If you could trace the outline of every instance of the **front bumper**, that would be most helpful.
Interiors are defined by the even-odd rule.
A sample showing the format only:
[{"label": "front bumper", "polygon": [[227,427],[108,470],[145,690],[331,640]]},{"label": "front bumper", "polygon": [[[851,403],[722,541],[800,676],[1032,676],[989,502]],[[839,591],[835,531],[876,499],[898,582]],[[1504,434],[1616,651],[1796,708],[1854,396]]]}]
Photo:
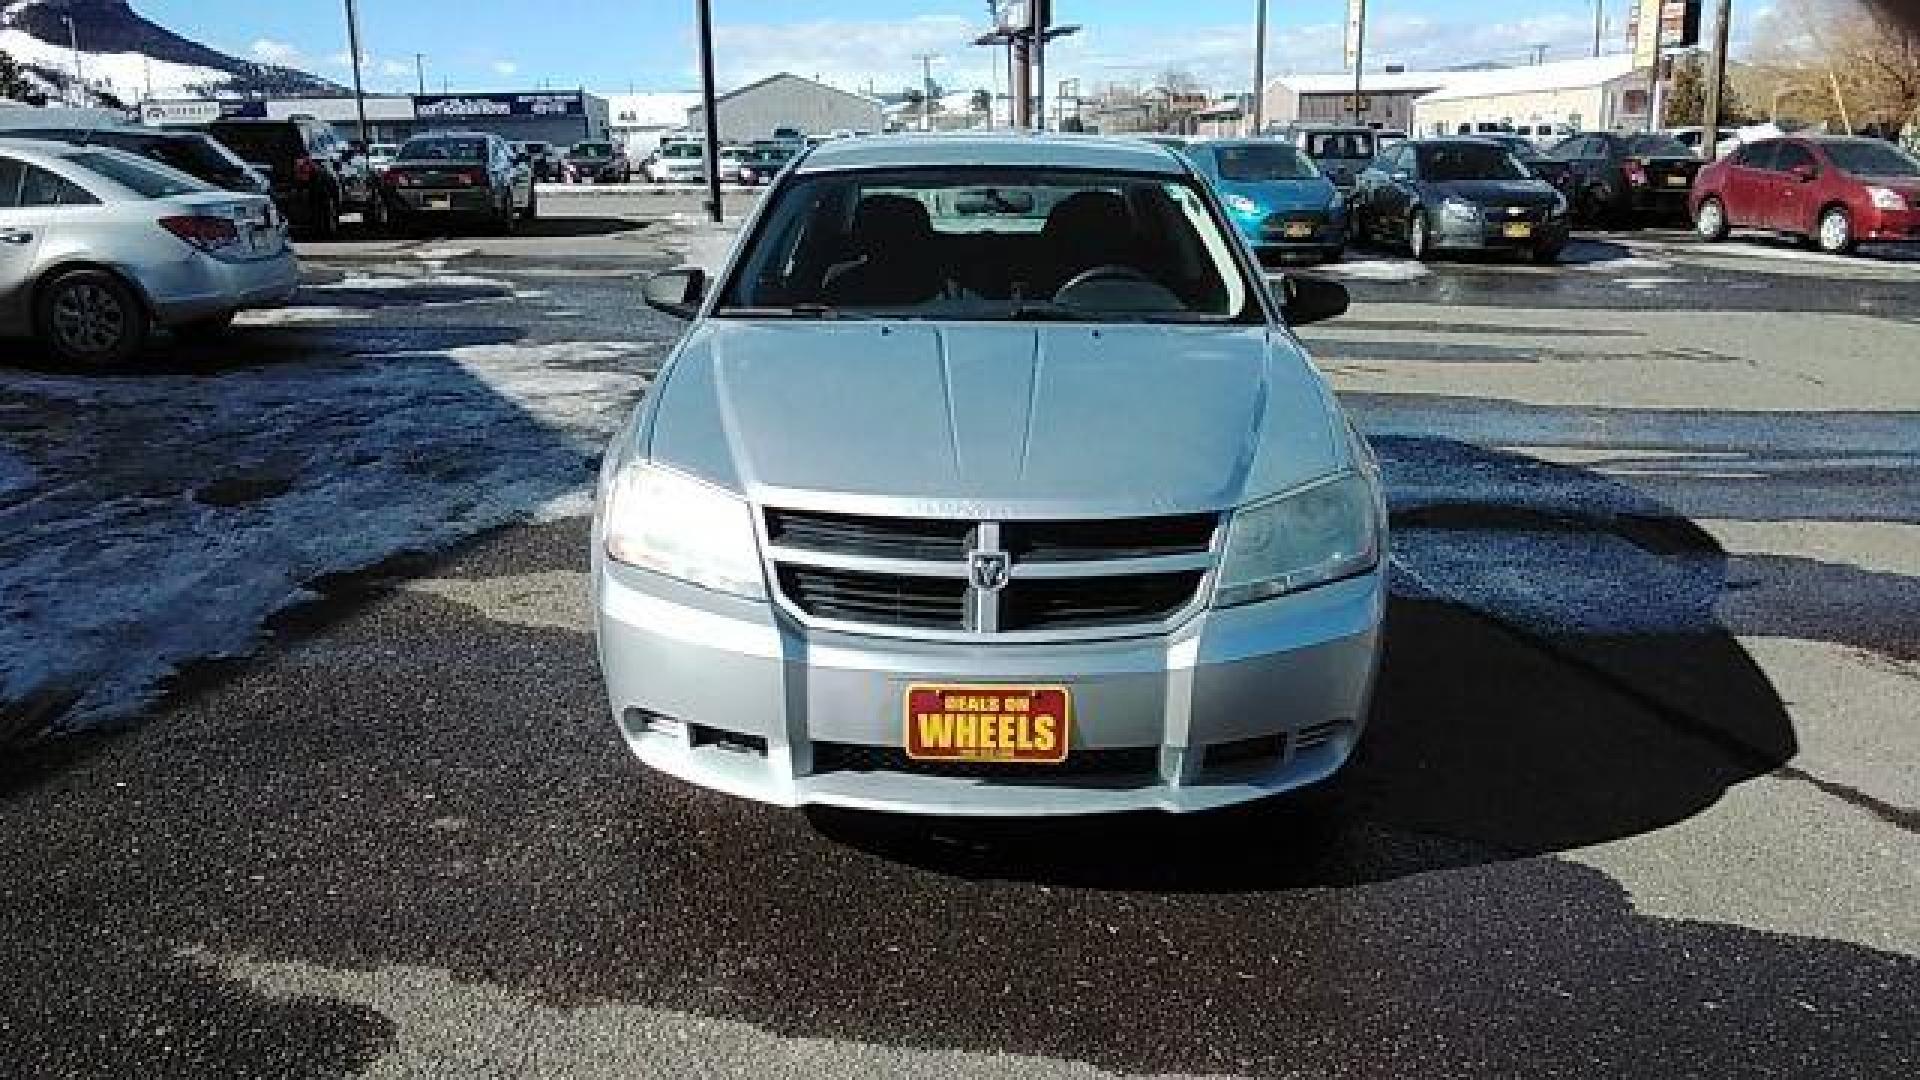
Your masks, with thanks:
[{"label": "front bumper", "polygon": [[1236,225],[1251,247],[1262,257],[1285,258],[1299,256],[1325,258],[1335,257],[1344,247],[1347,225],[1345,212],[1343,207],[1331,211],[1280,211],[1264,217],[1235,216]]},{"label": "front bumper", "polygon": [[[1437,214],[1431,218],[1431,242],[1434,250],[1502,250],[1513,251],[1564,246],[1569,236],[1570,225],[1566,218],[1518,221],[1491,218],[1485,215],[1478,219],[1468,221]],[[1526,236],[1508,236],[1507,227],[1516,223],[1530,226]]]},{"label": "front bumper", "polygon": [[[1261,603],[1204,613],[1168,636],[1050,645],[957,645],[810,631],[795,625],[767,604],[737,600],[601,560],[594,579],[600,658],[616,723],[635,754],[653,768],[718,791],[786,806],[828,805],[907,813],[1019,816],[1064,815],[1156,809],[1183,813],[1232,805],[1308,785],[1332,775],[1348,759],[1364,728],[1377,659],[1385,600],[1383,571]],[[914,683],[1065,684],[1074,696],[1068,762],[1008,770],[845,765],[850,760],[898,761],[905,740],[905,689]],[[1130,771],[1096,770],[1088,763],[1120,758],[1141,764]]]},{"label": "front bumper", "polygon": [[1862,216],[1857,226],[1858,239],[1865,241],[1899,241],[1920,239],[1920,205],[1904,210],[1886,210],[1874,208]]}]

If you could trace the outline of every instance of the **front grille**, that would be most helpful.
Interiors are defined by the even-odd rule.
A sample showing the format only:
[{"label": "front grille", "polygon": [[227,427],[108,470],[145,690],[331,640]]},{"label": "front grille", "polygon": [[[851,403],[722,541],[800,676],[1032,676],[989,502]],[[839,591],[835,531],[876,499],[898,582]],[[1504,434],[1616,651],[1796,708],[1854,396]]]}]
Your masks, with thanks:
[{"label": "front grille", "polygon": [[963,558],[975,527],[972,522],[958,520],[864,517],[770,509],[766,513],[769,541],[776,545],[814,551],[883,558],[942,560]]},{"label": "front grille", "polygon": [[872,773],[881,772],[922,776],[1004,781],[1051,782],[1094,779],[1156,781],[1158,776],[1159,748],[1153,747],[1078,749],[1071,752],[1065,762],[1054,764],[918,761],[909,757],[903,749],[831,742],[813,743],[814,775],[842,772]]},{"label": "front grille", "polygon": [[1183,516],[1137,519],[1009,522],[1002,525],[1002,547],[1021,563],[1089,561],[1203,553],[1209,550],[1217,518],[1213,515],[1187,515]]},{"label": "front grille", "polygon": [[[768,508],[764,516],[777,583],[784,598],[805,616],[858,629],[927,631],[971,635],[1062,632],[1107,628],[1155,629],[1194,604],[1209,571],[1218,515],[1194,514],[1122,519],[983,521],[851,515]],[[1005,580],[976,583],[970,579],[974,554],[1004,555]]]},{"label": "front grille", "polygon": [[965,580],[887,575],[811,566],[787,565],[779,568],[778,579],[783,593],[811,617],[842,622],[949,631],[966,630],[967,586]]},{"label": "front grille", "polygon": [[1181,573],[1116,576],[1097,578],[1014,582],[1004,591],[1000,628],[1007,631],[1057,630],[1157,622],[1171,617],[1192,599],[1204,572],[1193,571]]}]

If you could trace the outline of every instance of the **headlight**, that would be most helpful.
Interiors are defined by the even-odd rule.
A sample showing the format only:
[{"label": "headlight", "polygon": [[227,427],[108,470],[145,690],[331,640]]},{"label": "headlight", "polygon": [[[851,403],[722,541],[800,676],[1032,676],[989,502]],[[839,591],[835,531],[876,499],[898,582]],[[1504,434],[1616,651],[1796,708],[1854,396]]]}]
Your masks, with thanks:
[{"label": "headlight", "polygon": [[1441,211],[1444,218],[1460,221],[1479,222],[1481,215],[1481,211],[1476,205],[1456,198],[1449,197],[1442,202]]},{"label": "headlight", "polygon": [[1871,186],[1866,189],[1873,206],[1878,209],[1896,211],[1908,209],[1907,199],[1899,192],[1885,187]]},{"label": "headlight", "polygon": [[1371,487],[1363,474],[1345,473],[1279,497],[1247,505],[1234,512],[1214,594],[1214,607],[1225,607],[1270,598],[1369,571],[1379,562],[1379,509]]},{"label": "headlight", "polygon": [[638,463],[627,465],[611,480],[602,517],[606,556],[617,562],[649,570],[706,588],[750,598],[764,599],[766,592],[750,508],[742,498],[657,465]]},{"label": "headlight", "polygon": [[1260,209],[1257,203],[1242,195],[1230,193],[1224,196],[1223,202],[1233,211],[1240,214],[1250,216],[1260,214]]}]

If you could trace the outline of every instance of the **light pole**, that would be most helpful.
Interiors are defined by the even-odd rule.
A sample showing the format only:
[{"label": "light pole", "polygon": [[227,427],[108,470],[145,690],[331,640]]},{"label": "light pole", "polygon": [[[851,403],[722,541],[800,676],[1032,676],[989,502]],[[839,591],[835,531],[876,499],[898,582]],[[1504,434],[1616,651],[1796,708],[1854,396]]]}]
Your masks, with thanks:
[{"label": "light pole", "polygon": [[696,0],[704,120],[705,160],[708,188],[708,209],[711,220],[715,223],[723,222],[723,209],[719,163],[719,138],[715,84],[712,31],[711,0]]},{"label": "light pole", "polygon": [[1595,12],[1593,44],[1592,56],[1597,57],[1602,56],[1602,41],[1605,5],[1605,0],[1595,0],[1594,8]]},{"label": "light pole", "polygon": [[945,59],[939,55],[931,53],[916,54],[923,66],[923,76],[920,127],[923,132],[932,131],[931,112],[933,106],[934,88],[931,72],[931,68],[934,62]]},{"label": "light pole", "polygon": [[1249,136],[1258,137],[1264,129],[1264,76],[1268,7],[1267,0],[1258,0],[1257,5],[1253,77],[1253,98],[1251,107]]},{"label": "light pole", "polygon": [[424,70],[424,53],[415,52],[418,94],[425,97],[426,89]]},{"label": "light pole", "polygon": [[84,105],[84,79],[81,66],[80,53],[77,42],[77,32],[74,21],[71,16],[61,16],[69,32],[71,53],[74,75],[74,85],[69,96],[71,103],[77,106]]},{"label": "light pole", "polygon": [[1354,70],[1354,87],[1352,103],[1353,122],[1358,127],[1362,122],[1363,103],[1362,99],[1366,6],[1365,0],[1350,0],[1349,19],[1349,40]]},{"label": "light pole", "polygon": [[356,0],[345,0],[346,17],[352,65],[353,81],[359,140],[363,146],[370,142],[363,87],[360,33],[358,25]]}]

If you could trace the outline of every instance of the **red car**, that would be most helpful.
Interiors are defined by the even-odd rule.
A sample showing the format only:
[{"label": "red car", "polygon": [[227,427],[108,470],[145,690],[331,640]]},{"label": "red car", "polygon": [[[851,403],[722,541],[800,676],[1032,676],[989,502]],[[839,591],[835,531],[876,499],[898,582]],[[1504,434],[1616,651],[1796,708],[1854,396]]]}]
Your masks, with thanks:
[{"label": "red car", "polygon": [[1689,201],[1697,233],[1708,242],[1723,239],[1732,228],[1748,228],[1793,234],[1810,239],[1827,253],[1846,254],[1859,242],[1920,240],[1920,161],[1891,143],[1874,139],[1847,137],[1788,137],[1748,143],[1700,172]]}]

